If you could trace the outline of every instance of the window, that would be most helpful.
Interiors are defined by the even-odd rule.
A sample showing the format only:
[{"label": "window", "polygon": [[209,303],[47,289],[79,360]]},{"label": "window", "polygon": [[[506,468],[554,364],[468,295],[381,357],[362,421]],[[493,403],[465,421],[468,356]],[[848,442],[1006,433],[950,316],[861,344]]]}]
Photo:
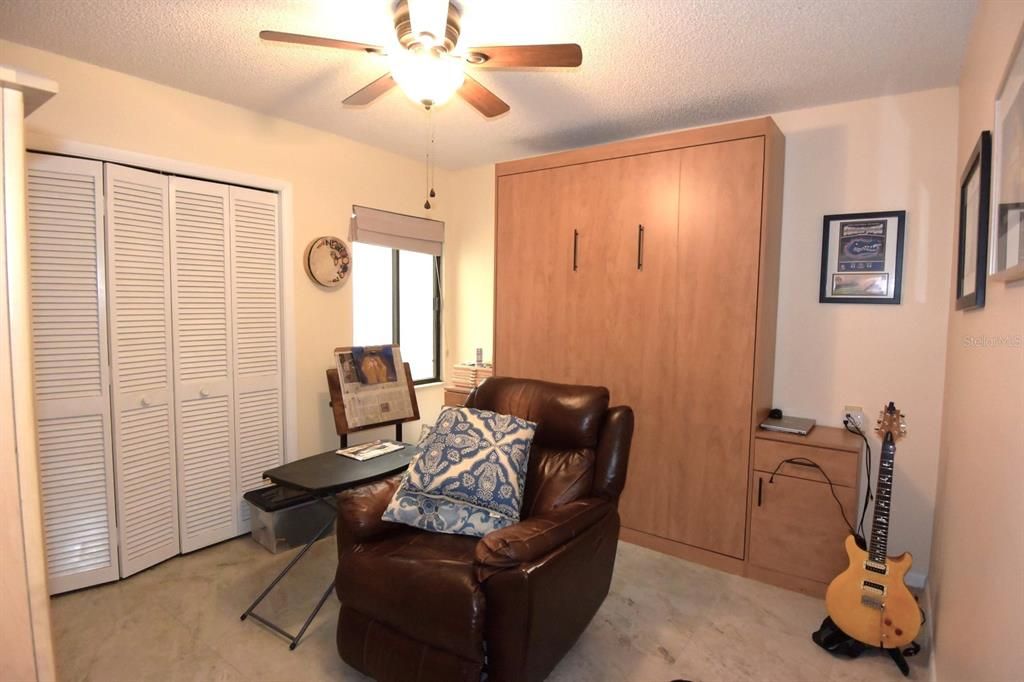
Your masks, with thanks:
[{"label": "window", "polygon": [[395,343],[401,346],[403,360],[409,363],[414,384],[440,381],[440,257],[424,253],[353,241],[353,341],[355,345],[377,345]]}]

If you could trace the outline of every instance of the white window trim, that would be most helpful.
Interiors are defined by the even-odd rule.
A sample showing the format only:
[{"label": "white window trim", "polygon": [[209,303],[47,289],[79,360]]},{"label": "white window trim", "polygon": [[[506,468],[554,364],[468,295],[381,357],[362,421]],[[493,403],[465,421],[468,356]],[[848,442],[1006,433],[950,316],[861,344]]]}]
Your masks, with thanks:
[{"label": "white window trim", "polygon": [[281,231],[282,353],[284,416],[284,462],[290,462],[299,458],[298,444],[296,351],[295,344],[296,335],[294,305],[293,184],[284,180],[248,174],[196,163],[80,142],[64,138],[26,132],[26,148],[35,151],[81,157],[157,170],[172,174],[200,178],[212,181],[273,191],[279,195],[279,210]]}]

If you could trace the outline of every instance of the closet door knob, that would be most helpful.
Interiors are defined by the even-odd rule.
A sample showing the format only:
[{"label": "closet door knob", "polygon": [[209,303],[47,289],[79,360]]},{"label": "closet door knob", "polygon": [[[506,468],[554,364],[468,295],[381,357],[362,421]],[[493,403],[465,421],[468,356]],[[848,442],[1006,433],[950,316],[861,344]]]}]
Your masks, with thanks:
[{"label": "closet door knob", "polygon": [[142,397],[140,401],[141,406],[143,407],[147,407],[150,405],[150,401],[146,397]]},{"label": "closet door knob", "polygon": [[205,398],[209,396],[209,392],[204,388],[200,388],[199,393],[200,397]]}]

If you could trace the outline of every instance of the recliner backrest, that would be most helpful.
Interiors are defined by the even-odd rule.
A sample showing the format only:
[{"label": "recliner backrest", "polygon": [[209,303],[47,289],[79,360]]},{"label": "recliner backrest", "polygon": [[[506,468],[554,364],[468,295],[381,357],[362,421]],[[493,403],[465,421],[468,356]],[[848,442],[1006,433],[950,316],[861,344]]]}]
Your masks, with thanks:
[{"label": "recliner backrest", "polygon": [[[537,423],[538,427],[531,450],[521,515],[524,519],[558,507],[574,500],[595,495],[616,498],[624,481],[626,461],[621,448],[609,448],[609,444],[602,441],[608,415],[609,393],[604,387],[566,385],[528,379],[492,377],[474,390],[465,406],[516,416]],[[630,411],[629,422],[631,435],[632,416]],[[628,434],[625,451],[628,456]]]}]

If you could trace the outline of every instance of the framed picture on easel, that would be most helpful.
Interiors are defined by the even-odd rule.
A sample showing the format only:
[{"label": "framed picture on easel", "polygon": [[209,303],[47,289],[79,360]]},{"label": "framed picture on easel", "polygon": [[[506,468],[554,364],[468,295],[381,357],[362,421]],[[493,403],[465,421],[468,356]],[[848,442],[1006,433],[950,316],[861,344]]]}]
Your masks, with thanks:
[{"label": "framed picture on easel", "polygon": [[339,347],[334,350],[335,367],[326,371],[336,431],[341,438],[342,447],[347,447],[347,434],[385,426],[396,426],[396,439],[401,441],[401,424],[419,420],[420,416],[409,364],[403,363],[399,346],[395,345],[357,347]]}]

